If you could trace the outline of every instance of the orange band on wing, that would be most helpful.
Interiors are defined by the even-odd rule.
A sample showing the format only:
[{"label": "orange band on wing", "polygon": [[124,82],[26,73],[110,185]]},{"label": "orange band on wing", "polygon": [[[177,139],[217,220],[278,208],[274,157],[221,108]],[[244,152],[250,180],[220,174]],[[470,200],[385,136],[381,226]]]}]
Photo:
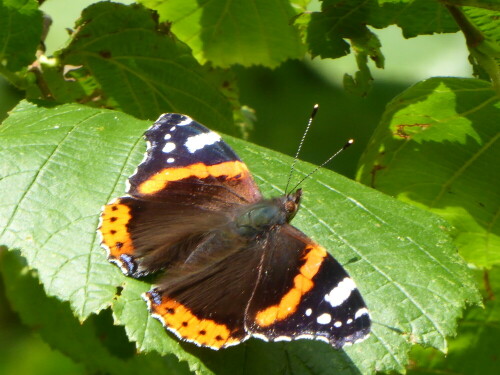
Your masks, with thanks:
[{"label": "orange band on wing", "polygon": [[138,190],[141,194],[147,195],[155,193],[162,190],[167,186],[169,182],[182,180],[188,178],[193,177],[202,179],[211,176],[217,178],[217,177],[226,176],[231,179],[235,178],[238,179],[245,175],[248,175],[248,169],[245,164],[240,161],[230,161],[208,166],[202,163],[198,163],[178,168],[166,168],[155,174],[150,178],[139,185]]},{"label": "orange band on wing", "polygon": [[159,319],[167,329],[171,330],[180,337],[198,344],[198,345],[211,347],[215,349],[219,349],[225,346],[233,345],[238,343],[242,340],[231,336],[231,331],[226,325],[217,323],[209,319],[201,319],[195,316],[190,309],[176,301],[167,297],[163,297],[160,304],[155,304],[149,291],[146,295],[150,309],[151,314]]},{"label": "orange band on wing", "polygon": [[106,246],[109,250],[109,257],[111,258],[120,259],[120,256],[124,254],[133,254],[134,249],[130,235],[127,228],[127,225],[131,218],[130,208],[126,205],[120,203],[120,199],[115,202],[105,206],[101,215],[102,222],[99,228],[102,235],[102,244]]},{"label": "orange band on wing", "polygon": [[262,327],[266,327],[271,325],[288,317],[296,311],[303,295],[313,288],[314,284],[312,279],[317,273],[323,261],[327,254],[325,249],[318,245],[310,246],[305,249],[306,253],[303,258],[305,262],[300,268],[299,273],[294,279],[294,286],[282,298],[279,303],[258,312],[255,319],[257,324]]}]

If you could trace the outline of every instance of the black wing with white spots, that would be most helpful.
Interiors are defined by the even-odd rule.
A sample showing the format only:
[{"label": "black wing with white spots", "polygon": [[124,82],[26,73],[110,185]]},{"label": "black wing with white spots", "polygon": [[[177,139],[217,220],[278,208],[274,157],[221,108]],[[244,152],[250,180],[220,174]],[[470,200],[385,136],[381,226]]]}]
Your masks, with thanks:
[{"label": "black wing with white spots", "polygon": [[255,184],[246,165],[239,158],[231,148],[221,139],[220,135],[212,131],[185,115],[168,113],[161,116],[145,134],[148,146],[144,160],[138,167],[136,172],[129,179],[129,187],[128,192],[131,196],[143,199],[182,202],[186,204],[199,204],[204,207],[211,201],[213,203],[212,208],[221,206],[225,208],[232,204],[248,204],[258,201],[261,197],[259,190]]},{"label": "black wing with white spots", "polygon": [[327,342],[336,348],[362,341],[367,337],[370,331],[370,317],[362,297],[353,280],[336,260],[320,246],[315,243],[293,226],[286,224],[270,234],[264,254],[259,281],[247,311],[247,328],[253,336],[270,341],[289,341],[293,339],[313,339]]}]

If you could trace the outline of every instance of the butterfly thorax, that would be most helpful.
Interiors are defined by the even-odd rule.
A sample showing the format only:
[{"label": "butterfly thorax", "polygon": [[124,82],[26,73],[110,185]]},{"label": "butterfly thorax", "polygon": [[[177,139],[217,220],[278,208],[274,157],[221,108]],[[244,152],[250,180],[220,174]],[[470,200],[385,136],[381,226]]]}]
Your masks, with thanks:
[{"label": "butterfly thorax", "polygon": [[237,234],[247,237],[253,237],[263,232],[267,231],[274,226],[281,225],[288,223],[292,220],[299,208],[301,196],[301,188],[294,193],[275,198],[268,200],[263,200],[252,205],[245,207],[244,211],[238,214],[234,222]]}]

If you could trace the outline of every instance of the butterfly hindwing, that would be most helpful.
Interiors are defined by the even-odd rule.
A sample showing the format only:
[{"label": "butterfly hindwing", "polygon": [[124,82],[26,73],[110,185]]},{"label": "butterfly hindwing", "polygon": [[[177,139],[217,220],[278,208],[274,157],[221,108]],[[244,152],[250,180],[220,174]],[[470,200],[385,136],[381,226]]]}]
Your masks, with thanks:
[{"label": "butterfly hindwing", "polygon": [[286,224],[270,237],[269,245],[264,254],[262,269],[255,292],[247,310],[247,328],[252,335],[271,341],[288,341],[299,338],[323,340],[338,348],[346,344],[351,344],[366,337],[370,329],[370,320],[366,306],[354,282],[339,263],[324,249],[291,225]]},{"label": "butterfly hindwing", "polygon": [[204,246],[198,248],[188,260],[158,281],[156,288],[144,295],[151,313],[160,320],[165,327],[179,337],[202,346],[218,349],[237,344],[249,337],[245,327],[245,308],[254,291],[263,248],[241,241],[228,241],[217,234],[213,234]]}]

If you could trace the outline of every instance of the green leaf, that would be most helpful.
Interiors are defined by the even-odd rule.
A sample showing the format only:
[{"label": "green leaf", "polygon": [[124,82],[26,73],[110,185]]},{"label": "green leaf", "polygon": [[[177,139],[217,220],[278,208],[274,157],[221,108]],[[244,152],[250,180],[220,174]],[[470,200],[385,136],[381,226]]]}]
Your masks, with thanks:
[{"label": "green leaf", "polygon": [[500,223],[497,219],[500,205],[500,175],[496,167],[500,158],[500,102],[489,83],[473,79],[433,78],[416,85],[394,99],[387,107],[385,114],[360,162],[358,177],[360,181],[398,198],[437,213],[456,227],[455,241],[462,255],[469,262],[481,267],[489,267],[500,264]]},{"label": "green leaf", "polygon": [[333,0],[322,0],[322,11],[318,20],[328,20],[331,26],[330,37],[345,38],[354,37],[362,33],[366,25],[381,29],[393,24],[401,28],[405,38],[410,38],[418,35],[459,31],[453,19],[448,13],[445,7],[438,2],[425,0],[388,0],[384,1],[372,0],[349,0],[345,1]]},{"label": "green leaf", "polygon": [[336,18],[336,16],[329,17],[326,12],[315,12],[310,15],[311,20],[310,20],[307,32],[307,39],[312,57],[320,56],[322,58],[336,58],[344,56],[350,53],[350,45],[343,39],[348,37],[348,34],[341,31],[343,28],[342,22]]},{"label": "green leaf", "polygon": [[295,13],[288,0],[254,0],[250,1],[206,0],[139,0],[142,4],[158,11],[161,21],[172,23],[172,30],[179,38],[190,46],[196,58],[202,63],[209,61],[215,66],[226,67],[236,64],[247,66],[259,64],[271,67],[275,67],[286,60],[292,58],[302,58],[304,51],[297,29],[291,24],[291,20]]},{"label": "green leaf", "polygon": [[[170,112],[189,113],[213,127],[226,132],[235,132],[232,122],[231,108],[228,101],[213,83],[208,75],[191,55],[191,51],[167,31],[161,29],[152,13],[137,5],[126,6],[121,4],[102,2],[91,6],[85,9],[69,44],[60,54],[60,71],[64,65],[82,66],[80,74],[72,77],[81,80],[83,85],[88,86],[88,75],[101,86],[95,92],[94,97],[102,101],[102,96],[108,99],[107,105],[119,108],[128,113],[143,119],[155,119],[159,113]],[[63,103],[66,98],[63,94],[55,98]]]},{"label": "green leaf", "polygon": [[[306,182],[303,206],[294,223],[329,250],[346,268],[357,283],[371,311],[374,322],[371,338],[339,352],[324,343],[301,340],[291,343],[266,343],[253,339],[235,347],[218,352],[179,342],[173,335],[165,333],[160,323],[149,316],[139,294],[151,287],[150,281],[133,279],[123,276],[115,265],[108,262],[96,236],[100,206],[125,193],[125,182],[140,161],[146,146],[140,135],[151,125],[122,113],[76,105],[45,108],[22,101],[0,128],[0,190],[5,192],[0,210],[0,244],[19,249],[31,268],[36,269],[47,294],[69,302],[73,311],[81,320],[111,304],[115,322],[125,326],[128,337],[136,342],[141,351],[175,355],[205,374],[204,366],[217,373],[231,373],[231,369],[249,369],[253,372],[293,373],[309,369],[314,373],[327,373],[335,369],[340,374],[370,374],[376,371],[403,370],[407,361],[408,349],[415,342],[446,350],[446,337],[454,333],[457,318],[466,304],[478,301],[475,285],[465,264],[455,252],[445,228],[445,222],[432,214],[405,204],[327,170],[321,170]],[[285,182],[283,172],[289,169],[291,158],[230,137],[224,137],[249,165],[265,196],[281,194]],[[296,181],[314,167],[299,161],[295,177]],[[118,294],[117,287],[124,289]]]},{"label": "green leaf", "polygon": [[459,6],[466,6],[475,7],[493,10],[500,10],[500,3],[496,0],[448,0],[447,3]]},{"label": "green leaf", "polygon": [[375,61],[377,68],[384,68],[384,57],[380,49],[381,45],[379,40],[376,35],[367,30],[367,32],[362,37],[353,39],[351,40],[355,52],[357,65],[359,70],[356,72],[354,77],[347,74],[344,75],[343,83],[346,91],[356,94],[359,96],[366,96],[370,89],[373,78],[368,67],[368,58]]},{"label": "green leaf", "polygon": [[[80,106],[64,106],[52,111],[25,103],[18,106],[0,128],[1,149],[0,178],[1,190],[5,192],[0,210],[0,231],[3,244],[7,244],[12,248],[20,247],[30,266],[39,270],[40,280],[48,294],[70,302],[76,315],[81,318],[107,307],[114,296],[121,279],[120,272],[106,272],[107,264],[102,261],[102,251],[95,246],[97,236],[94,228],[97,222],[96,213],[101,205],[118,193],[110,190],[120,175],[120,169],[128,167],[127,171],[131,172],[139,159],[130,159],[129,154],[133,143],[140,149],[142,145],[137,133],[120,127],[124,123],[132,123],[139,127],[141,122],[119,112],[104,112]],[[106,164],[97,157],[118,151],[119,143],[127,144],[128,153]],[[114,139],[114,146],[109,145],[104,139]],[[94,153],[93,157],[81,153]],[[118,167],[123,162],[126,166]]]},{"label": "green leaf", "polygon": [[393,24],[400,26],[406,39],[424,34],[459,31],[453,19],[439,2],[424,0],[389,0],[382,2],[375,0],[349,0],[345,1],[331,0],[322,0],[322,11],[313,13],[309,27],[308,42],[313,56],[318,55],[325,57],[339,57],[348,53],[349,48],[344,39],[359,38],[370,31],[365,26],[370,26],[381,29]]},{"label": "green leaf", "polygon": [[0,0],[0,73],[4,73],[10,78],[10,74],[18,71],[30,64],[36,59],[35,53],[38,45],[41,41],[42,31],[42,14],[38,9],[38,3],[34,0]]},{"label": "green leaf", "polygon": [[412,353],[412,365],[408,374],[415,375],[434,374],[444,372],[459,375],[472,375],[495,374],[498,370],[498,343],[500,339],[500,302],[498,298],[500,294],[500,267],[494,267],[489,271],[485,271],[483,277],[484,281],[483,286],[485,297],[484,308],[474,307],[467,312],[465,318],[460,322],[457,337],[449,342],[449,351],[446,356],[432,349],[426,349],[416,348]]},{"label": "green leaf", "polygon": [[494,52],[498,54],[500,47],[500,31],[498,27],[498,20],[500,16],[500,4],[499,9],[496,11],[485,10],[480,8],[465,7],[464,11],[467,16],[471,21],[491,43],[493,43],[497,46]]},{"label": "green leaf", "polygon": [[469,35],[469,29],[462,26],[467,42],[470,51],[473,58],[482,69],[487,72],[495,87],[499,96],[500,94],[500,30],[498,21],[500,17],[500,9],[496,11],[488,10],[477,8],[465,7],[464,12],[470,22],[472,27],[476,28],[478,34]]},{"label": "green leaf", "polygon": [[23,258],[17,252],[11,251],[1,255],[0,262],[0,274],[3,278],[6,286],[6,293],[12,307],[19,315],[24,324],[35,329],[49,345],[67,355],[77,362],[83,363],[86,367],[88,373],[101,373],[121,375],[143,373],[156,373],[183,374],[188,373],[186,366],[181,366],[175,357],[171,356],[162,358],[154,353],[148,354],[135,355],[135,349],[133,344],[129,342],[122,327],[113,326],[111,315],[108,310],[92,317],[82,324],[75,318],[68,303],[64,303],[53,297],[47,297],[37,278],[37,272],[30,269]]}]

